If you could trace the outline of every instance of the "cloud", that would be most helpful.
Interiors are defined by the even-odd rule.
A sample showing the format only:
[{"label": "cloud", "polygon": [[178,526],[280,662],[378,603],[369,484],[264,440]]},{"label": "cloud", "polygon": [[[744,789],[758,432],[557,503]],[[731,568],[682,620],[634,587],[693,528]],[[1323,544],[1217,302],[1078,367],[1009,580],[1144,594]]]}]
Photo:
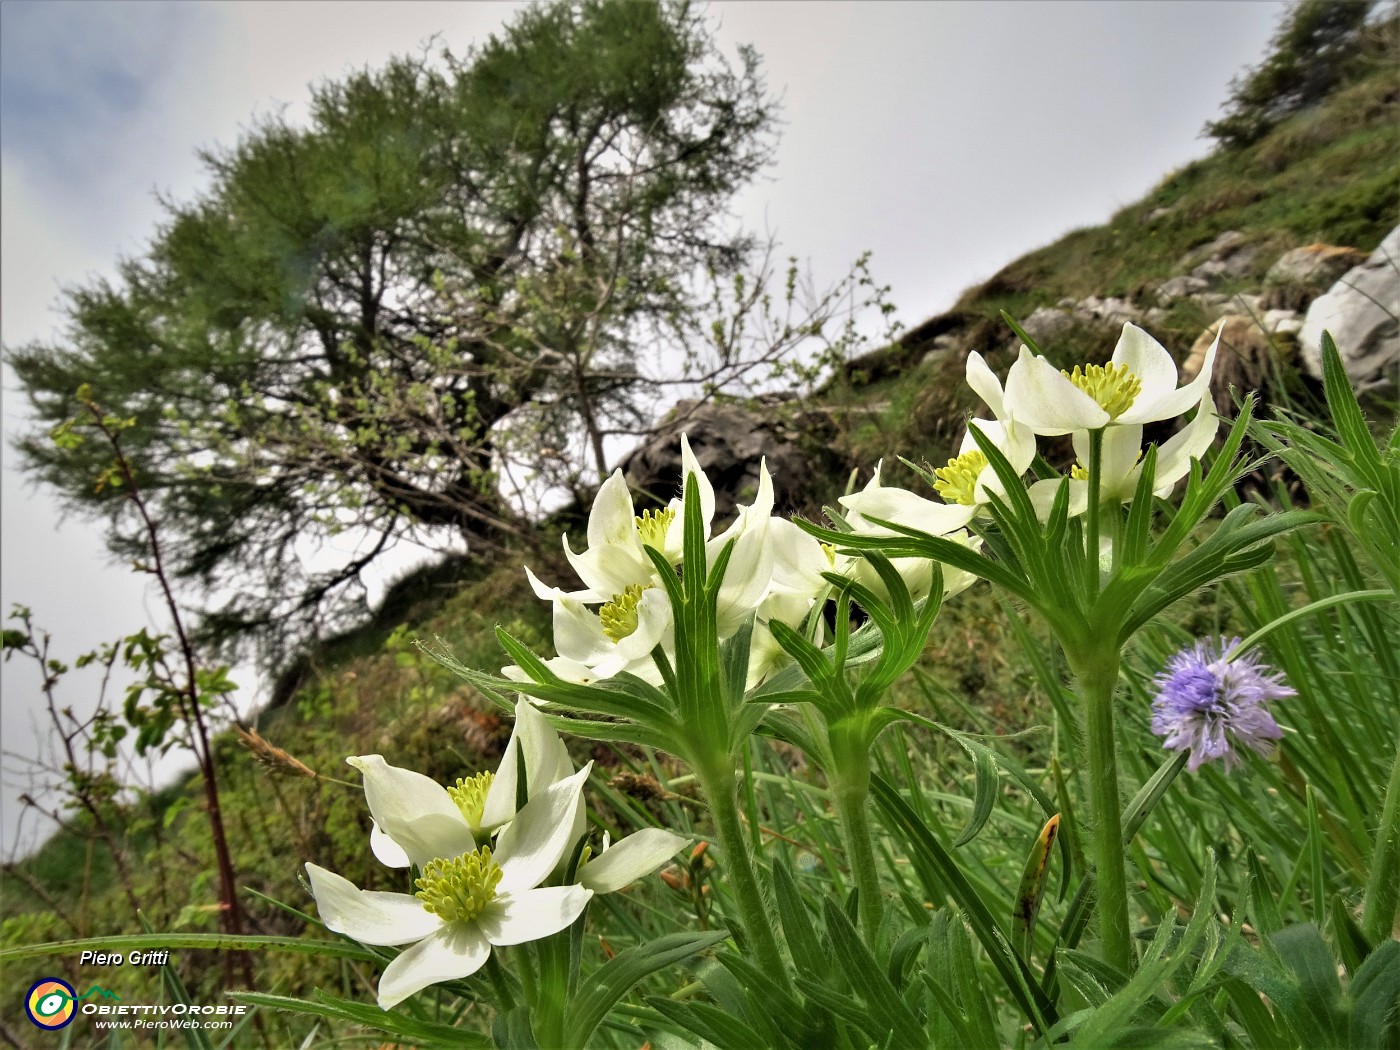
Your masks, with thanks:
[{"label": "cloud", "polygon": [[41,178],[99,182],[134,134],[152,131],[142,123],[158,95],[168,92],[182,60],[182,45],[212,21],[210,12],[192,5],[52,1],[4,5],[0,51],[0,119],[4,125],[6,154]]}]

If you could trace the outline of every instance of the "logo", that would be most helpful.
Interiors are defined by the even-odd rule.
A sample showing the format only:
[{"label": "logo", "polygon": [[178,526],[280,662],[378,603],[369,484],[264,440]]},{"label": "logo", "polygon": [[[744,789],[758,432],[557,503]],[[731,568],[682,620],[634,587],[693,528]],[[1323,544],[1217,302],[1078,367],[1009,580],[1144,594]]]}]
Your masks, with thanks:
[{"label": "logo", "polygon": [[34,984],[29,991],[25,1003],[26,1014],[33,1024],[43,1029],[56,1030],[67,1026],[73,1019],[76,1003],[91,996],[119,1002],[121,998],[109,990],[94,985],[79,997],[72,986],[58,978],[44,978]]},{"label": "logo", "polygon": [[45,978],[36,982],[29,990],[25,1003],[26,1014],[31,1022],[41,1029],[56,1030],[67,1026],[73,1020],[77,996],[72,986],[59,978]]}]

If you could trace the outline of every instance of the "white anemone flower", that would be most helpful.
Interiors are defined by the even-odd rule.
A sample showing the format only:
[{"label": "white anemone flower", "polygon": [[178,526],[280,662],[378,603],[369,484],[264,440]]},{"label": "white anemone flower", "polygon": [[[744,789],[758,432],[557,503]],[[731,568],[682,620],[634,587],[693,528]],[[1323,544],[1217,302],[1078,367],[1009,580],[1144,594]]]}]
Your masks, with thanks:
[{"label": "white anemone flower", "polygon": [[[1154,473],[1153,494],[1164,498],[1190,472],[1191,461],[1200,459],[1210,447],[1217,433],[1220,421],[1208,390],[1201,399],[1194,419],[1175,435],[1160,446]],[[1110,428],[1105,432],[1102,445],[1100,491],[1103,502],[1127,503],[1133,499],[1142,470],[1142,425],[1126,425]],[[1079,461],[1072,470],[1069,482],[1069,512],[1071,516],[1084,513],[1088,503],[1088,484],[1086,464],[1091,451],[1088,432],[1077,431],[1072,440]],[[1028,491],[1041,519],[1047,517],[1062,481],[1051,479],[1034,483]]]},{"label": "white anemone flower", "polygon": [[[646,586],[655,576],[655,567],[644,552],[646,545],[656,549],[673,565],[678,564],[682,554],[684,499],[673,498],[666,508],[637,514],[622,471],[618,469],[601,485],[590,511],[587,529],[588,546],[581,554],[573,551],[566,536],[564,540],[565,555],[587,589],[568,595],[583,602],[609,602],[632,586]],[[685,476],[695,475],[704,533],[708,538],[715,505],[713,489],[691,449],[686,435],[681,436],[683,492]]]},{"label": "white anemone flower", "polygon": [[[883,486],[879,480],[879,470],[864,490],[840,498],[841,505],[865,518],[877,518],[911,526],[933,535],[944,535],[965,527],[989,503],[992,493],[1004,499],[1005,489],[969,426],[961,443],[958,455],[934,471],[934,488],[944,502],[935,502],[901,488]],[[971,421],[982,433],[983,439],[1000,452],[1018,475],[1024,473],[1036,455],[1033,432],[1013,421],[975,419]]]},{"label": "white anemone flower", "polygon": [[1218,332],[1196,378],[1178,388],[1178,370],[1171,356],[1156,340],[1132,323],[1125,324],[1109,365],[1077,366],[1072,372],[1062,371],[1024,346],[1005,383],[1003,410],[1010,417],[1040,435],[1052,436],[1112,427],[1133,426],[1178,417],[1200,402],[1208,390],[1220,337]]},{"label": "white anemone flower", "polygon": [[[674,650],[673,613],[664,587],[642,546],[654,547],[674,565],[682,558],[683,500],[677,499],[662,513],[636,516],[620,471],[604,484],[589,516],[589,548],[581,555],[565,549],[588,589],[570,593],[543,583],[527,568],[526,573],[537,596],[553,603],[553,631],[557,656],[544,662],[551,671],[567,681],[587,684],[623,673],[633,674],[655,685],[663,681],[652,655],[658,645],[670,657]],[[682,455],[687,475],[695,475],[708,563],[712,563],[727,543],[734,543],[717,599],[718,638],[726,639],[753,615],[767,590],[773,567],[773,553],[768,538],[773,502],[772,481],[764,462],[760,466],[758,491],[752,504],[741,508],[734,523],[720,535],[709,537],[714,510],[714,493],[683,435]],[[514,665],[504,668],[501,674],[518,682],[529,679],[523,669]],[[603,602],[595,612],[589,604]]]},{"label": "white anemone flower", "polygon": [[772,483],[764,460],[760,463],[759,488],[752,505],[739,508],[737,518],[727,530],[707,543],[706,564],[713,565],[724,546],[732,540],[733,546],[716,599],[717,638],[724,641],[754,614],[769,590],[774,570],[775,554],[770,538],[774,522],[772,511],[774,501]]},{"label": "white anemone flower", "polygon": [[[882,464],[877,463],[873,477],[863,491],[839,498],[848,511],[847,522],[855,533],[866,536],[900,538],[903,534],[868,519],[874,518],[950,540],[977,549],[982,542],[962,528],[975,514],[975,507],[934,502],[902,488],[883,485],[880,475]],[[932,565],[926,558],[895,558],[890,560],[916,601],[926,597],[932,589]],[[882,597],[887,591],[878,575],[864,558],[856,558],[840,570]],[[973,583],[976,577],[964,571],[943,565],[944,597],[956,595]]]},{"label": "white anemone flower", "polygon": [[362,890],[344,878],[312,863],[306,866],[320,915],[327,928],[370,946],[411,945],[386,967],[378,986],[378,1004],[387,1010],[431,984],[469,977],[485,965],[492,948],[539,940],[565,929],[577,919],[594,893],[583,885],[541,887],[578,839],[575,829],[582,810],[581,791],[592,765],[534,795],[497,837],[495,847],[478,846],[465,819],[444,788],[430,780],[384,774],[373,762],[361,766],[366,776],[366,792],[373,815],[421,871],[415,894]]},{"label": "white anemone flower", "polygon": [[[659,582],[630,585],[595,612],[575,597],[556,588],[545,587],[526,569],[537,596],[553,602],[553,634],[557,656],[543,662],[550,670],[566,681],[587,684],[623,673],[635,674],[653,684],[660,684],[661,677],[651,654],[659,644],[669,654],[674,647],[673,620],[669,598]],[[519,666],[511,665],[503,668],[502,675],[516,681],[529,681],[529,676]]]},{"label": "white anemone flower", "polygon": [[[443,802],[444,796],[456,807],[474,838],[484,837],[511,820],[516,812],[520,763],[523,756],[528,794],[532,795],[571,775],[575,769],[564,744],[549,722],[529,700],[524,699],[516,704],[516,720],[496,771],[459,779],[453,787],[445,788],[417,772],[388,765],[380,755],[357,756],[348,760],[363,775],[372,815],[378,807],[393,811],[393,798],[409,794],[435,798],[434,811],[451,812]],[[376,820],[372,824],[370,842],[372,852],[385,866],[402,868],[411,865],[409,854]]]}]

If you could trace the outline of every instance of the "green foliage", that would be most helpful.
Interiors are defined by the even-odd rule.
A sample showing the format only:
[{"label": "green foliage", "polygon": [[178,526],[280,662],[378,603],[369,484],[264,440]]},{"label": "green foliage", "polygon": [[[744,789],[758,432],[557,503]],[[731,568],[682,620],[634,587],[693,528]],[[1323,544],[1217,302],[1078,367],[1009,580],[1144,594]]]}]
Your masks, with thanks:
[{"label": "green foliage", "polygon": [[[732,69],[717,51],[702,15],[684,3],[591,2],[526,8],[502,34],[464,57],[404,58],[314,88],[307,128],[274,116],[257,124],[236,146],[202,154],[214,182],[195,202],[167,205],[168,217],[145,254],[123,262],[119,279],[70,289],[65,340],[10,349],[9,358],[35,409],[37,425],[18,441],[27,469],[76,509],[112,517],[112,546],[124,554],[141,548],[118,499],[93,483],[106,469],[102,449],[54,428],[72,416],[78,386],[131,425],[123,440],[139,484],[166,528],[168,550],[180,577],[232,594],[208,624],[216,637],[256,629],[274,657],[297,627],[322,626],[352,608],[358,572],[409,528],[458,534],[489,550],[519,526],[497,474],[503,458],[541,471],[576,443],[637,423],[638,348],[660,329],[690,342],[706,303],[691,290],[697,273],[728,276],[749,258],[751,240],[720,228],[727,201],[770,157],[773,117],[751,50]],[[365,538],[358,552],[323,572],[305,568],[305,546],[349,530]]]},{"label": "green foliage", "polygon": [[1284,16],[1270,44],[1271,51],[1262,64],[1233,80],[1224,118],[1206,124],[1205,132],[1227,147],[1237,148],[1253,144],[1284,117],[1319,103],[1353,75],[1365,53],[1366,36],[1386,31],[1366,25],[1378,0],[1339,2],[1332,0],[1297,0]]}]

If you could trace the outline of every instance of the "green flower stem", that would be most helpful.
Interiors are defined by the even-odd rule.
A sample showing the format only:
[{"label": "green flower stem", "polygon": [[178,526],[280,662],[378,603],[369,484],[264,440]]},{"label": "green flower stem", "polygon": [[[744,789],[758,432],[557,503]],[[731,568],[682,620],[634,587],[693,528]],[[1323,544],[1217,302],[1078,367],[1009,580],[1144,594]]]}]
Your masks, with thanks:
[{"label": "green flower stem", "polygon": [[1127,906],[1126,853],[1123,842],[1120,795],[1118,781],[1113,702],[1119,667],[1119,654],[1114,650],[1091,652],[1082,662],[1070,657],[1079,681],[1084,706],[1091,808],[1094,825],[1092,844],[1097,876],[1097,911],[1099,932],[1105,960],[1129,975],[1135,968]]},{"label": "green flower stem", "polygon": [[846,845],[848,858],[859,896],[859,918],[867,939],[871,944],[875,943],[883,919],[883,899],[874,850],[869,817],[870,805],[870,777],[869,746],[863,726],[849,726],[838,724],[829,731],[831,762],[829,777]]},{"label": "green flower stem", "polygon": [[837,793],[837,807],[845,835],[849,860],[859,894],[859,917],[868,942],[874,943],[879,931],[883,916],[883,901],[876,863],[869,820],[870,801],[868,787],[864,790],[844,788]]},{"label": "green flower stem", "polygon": [[786,988],[789,984],[788,969],[782,958],[774,932],[770,909],[764,903],[748,841],[740,819],[737,797],[738,783],[732,756],[725,754],[689,762],[711,810],[728,876],[739,907],[742,924],[763,970]]},{"label": "green flower stem", "polygon": [[1397,905],[1400,901],[1400,746],[1398,746],[1387,787],[1366,889],[1362,925],[1363,932],[1372,944],[1379,944],[1393,936]]},{"label": "green flower stem", "polygon": [[1099,559],[1101,494],[1102,453],[1104,433],[1103,428],[1089,432],[1090,452],[1087,474],[1088,491],[1085,520],[1086,532],[1086,582],[1088,599],[1092,601],[1099,593],[1100,575],[1100,563]]}]

